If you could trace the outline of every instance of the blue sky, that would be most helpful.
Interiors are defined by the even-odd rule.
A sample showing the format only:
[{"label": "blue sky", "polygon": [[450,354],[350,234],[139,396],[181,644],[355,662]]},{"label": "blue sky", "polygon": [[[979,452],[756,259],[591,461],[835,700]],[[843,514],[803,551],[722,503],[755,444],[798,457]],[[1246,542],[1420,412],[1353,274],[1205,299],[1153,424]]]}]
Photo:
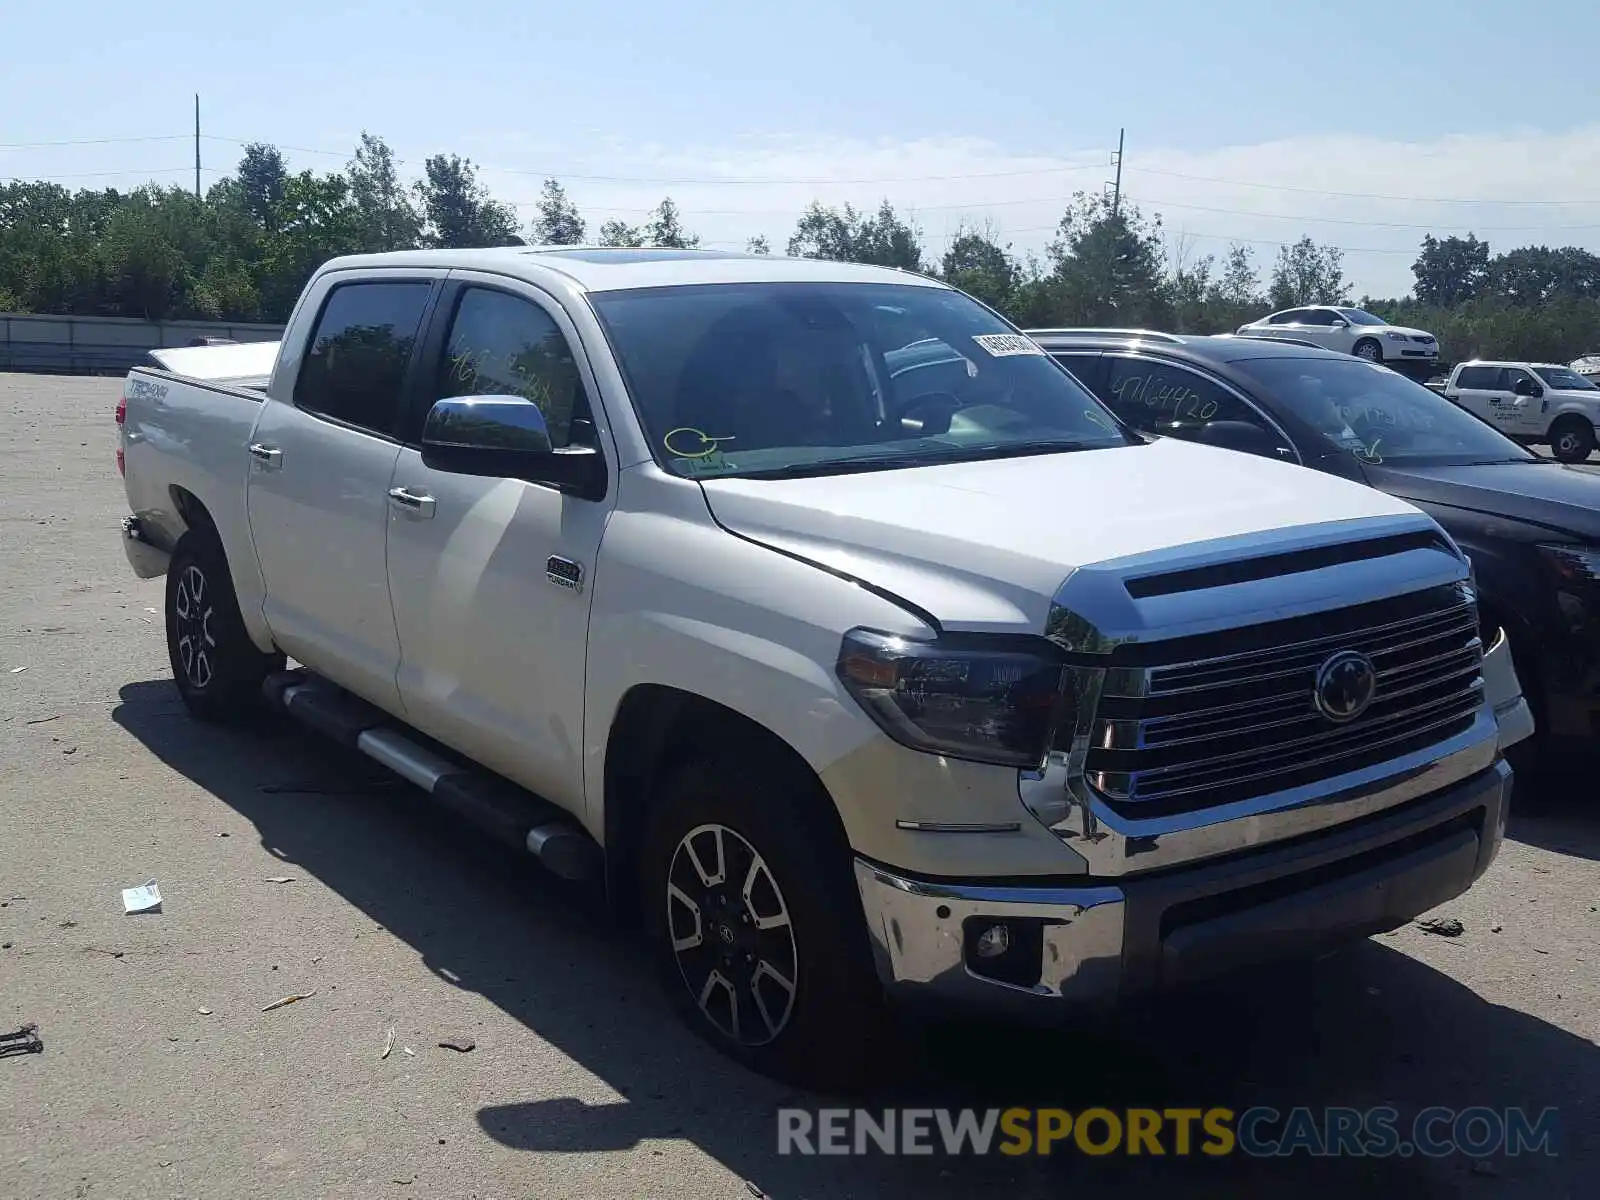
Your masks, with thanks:
[{"label": "blue sky", "polygon": [[[1359,291],[1403,292],[1422,233],[1476,230],[1498,248],[1534,242],[1600,247],[1600,77],[1588,48],[1600,42],[1600,5],[1572,0],[1529,5],[1403,0],[1388,5],[1167,3],[1061,4],[890,2],[549,4],[532,0],[458,0],[445,4],[287,0],[236,9],[192,0],[31,5],[7,4],[0,84],[0,177],[57,178],[73,187],[192,180],[191,93],[201,93],[207,181],[237,160],[240,140],[275,141],[298,167],[337,168],[362,128],[383,135],[412,170],[426,154],[452,150],[477,160],[496,195],[530,208],[545,173],[560,176],[591,220],[635,219],[668,192],[707,241],[735,244],[763,232],[779,247],[809,199],[872,205],[883,195],[914,213],[935,253],[962,223],[986,224],[1021,251],[1041,249],[1069,194],[1105,184],[1119,125],[1128,129],[1124,193],[1165,217],[1175,252],[1196,256],[1247,238],[1265,267],[1279,243],[1304,233],[1341,246]],[[140,137],[170,140],[53,146],[23,144]]]}]

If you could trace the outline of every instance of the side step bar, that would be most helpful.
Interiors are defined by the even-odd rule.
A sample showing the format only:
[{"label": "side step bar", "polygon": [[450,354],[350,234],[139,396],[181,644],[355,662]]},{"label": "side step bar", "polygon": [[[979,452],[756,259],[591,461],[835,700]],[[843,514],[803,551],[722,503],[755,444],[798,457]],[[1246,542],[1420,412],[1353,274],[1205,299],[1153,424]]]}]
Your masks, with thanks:
[{"label": "side step bar", "polygon": [[428,793],[437,802],[503,844],[531,853],[551,873],[569,880],[587,880],[600,874],[603,856],[596,842],[561,809],[493,775],[464,767],[432,751],[393,727],[392,719],[383,712],[307,671],[286,671],[268,677],[263,689],[269,704],[313,730],[362,753]]}]

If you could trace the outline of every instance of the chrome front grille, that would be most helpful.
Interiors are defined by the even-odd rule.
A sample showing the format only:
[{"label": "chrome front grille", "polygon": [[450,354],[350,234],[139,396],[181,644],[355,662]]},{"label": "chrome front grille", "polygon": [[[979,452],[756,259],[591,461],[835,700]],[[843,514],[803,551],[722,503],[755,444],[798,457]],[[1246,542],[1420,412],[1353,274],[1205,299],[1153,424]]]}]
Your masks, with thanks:
[{"label": "chrome front grille", "polygon": [[[1468,728],[1483,703],[1482,654],[1476,606],[1467,585],[1447,585],[1363,606],[1168,643],[1144,643],[1108,669],[1088,735],[1083,766],[1087,782],[1114,804],[1135,806],[1140,814],[1190,811],[1307,784],[1424,748]],[[1319,669],[1333,656],[1350,650],[1366,658],[1375,670],[1376,686],[1369,707],[1352,721],[1337,723],[1319,711],[1314,699]]]}]

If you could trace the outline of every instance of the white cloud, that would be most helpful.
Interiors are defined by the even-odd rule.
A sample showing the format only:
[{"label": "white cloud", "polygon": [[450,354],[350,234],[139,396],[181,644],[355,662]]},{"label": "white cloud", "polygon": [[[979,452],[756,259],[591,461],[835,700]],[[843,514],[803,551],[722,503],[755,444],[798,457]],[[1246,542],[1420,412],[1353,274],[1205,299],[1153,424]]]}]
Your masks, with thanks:
[{"label": "white cloud", "polygon": [[[1128,144],[1123,194],[1149,213],[1160,212],[1172,236],[1190,235],[1196,252],[1223,251],[1230,239],[1250,240],[1264,274],[1279,244],[1305,235],[1346,249],[1346,271],[1360,294],[1397,295],[1412,286],[1411,264],[1422,235],[1475,232],[1498,250],[1531,243],[1600,247],[1600,132],[1600,126],[1559,133],[1524,132],[1456,136],[1411,143],[1359,135],[1296,138],[1198,151]],[[1027,154],[975,138],[932,138],[902,142],[750,135],[692,148],[640,144],[598,134],[583,147],[530,145],[513,136],[489,138],[469,149],[496,195],[520,202],[527,218],[545,172],[559,176],[596,231],[604,219],[637,221],[667,193],[679,204],[688,226],[712,244],[738,246],[762,233],[781,251],[800,212],[812,200],[874,209],[882,197],[917,218],[935,255],[961,223],[990,223],[1019,251],[1041,251],[1074,190],[1099,191],[1112,176],[1109,153]]]}]

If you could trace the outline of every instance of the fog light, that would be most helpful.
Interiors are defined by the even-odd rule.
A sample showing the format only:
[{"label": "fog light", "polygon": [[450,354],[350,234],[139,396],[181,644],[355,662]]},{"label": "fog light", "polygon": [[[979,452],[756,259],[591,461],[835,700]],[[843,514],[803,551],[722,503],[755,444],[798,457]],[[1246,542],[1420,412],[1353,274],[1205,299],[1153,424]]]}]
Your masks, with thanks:
[{"label": "fog light", "polygon": [[975,949],[977,956],[984,959],[992,959],[1004,955],[1010,947],[1010,935],[1007,926],[1003,924],[995,924],[984,930],[976,940]]}]

